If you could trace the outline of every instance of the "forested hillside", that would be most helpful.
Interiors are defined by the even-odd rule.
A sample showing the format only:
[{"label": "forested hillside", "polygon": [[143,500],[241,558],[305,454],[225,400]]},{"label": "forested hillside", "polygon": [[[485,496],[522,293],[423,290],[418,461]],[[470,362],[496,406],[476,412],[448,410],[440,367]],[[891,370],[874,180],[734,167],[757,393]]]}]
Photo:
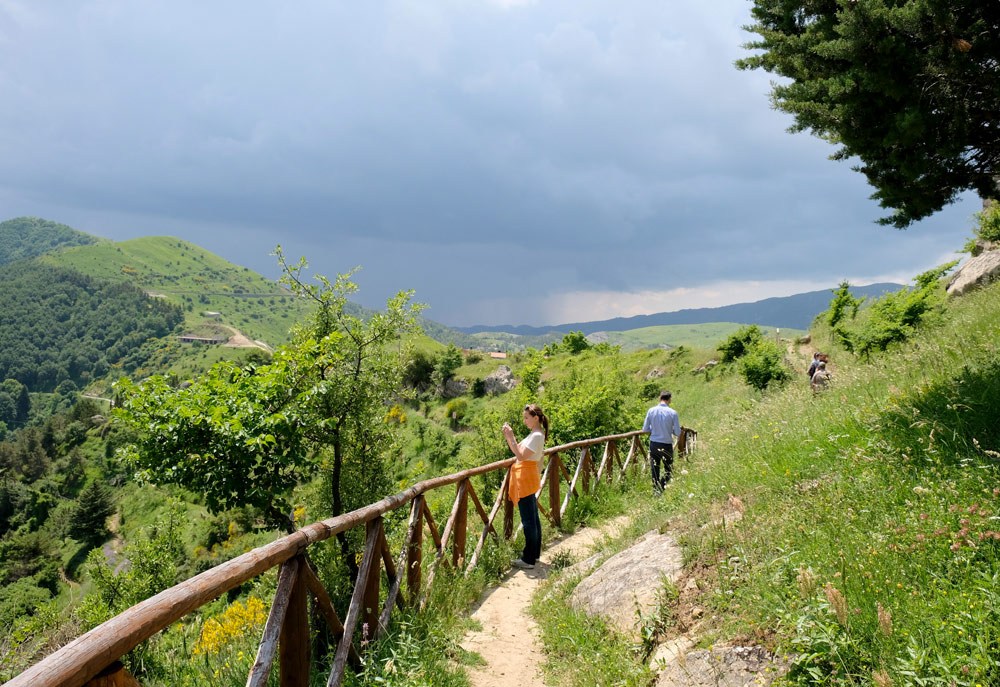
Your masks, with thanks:
[{"label": "forested hillside", "polygon": [[150,338],[165,336],[184,320],[180,307],[147,296],[132,285],[97,280],[73,271],[27,261],[5,267],[0,274],[0,379],[14,379],[35,391],[50,392],[68,381],[78,388],[105,376],[114,369],[128,375],[145,361],[141,348]]},{"label": "forested hillside", "polygon": [[75,230],[65,225],[38,218],[22,217],[0,222],[0,266],[24,259],[35,257],[62,247],[76,246],[94,243],[98,240],[92,236]]}]

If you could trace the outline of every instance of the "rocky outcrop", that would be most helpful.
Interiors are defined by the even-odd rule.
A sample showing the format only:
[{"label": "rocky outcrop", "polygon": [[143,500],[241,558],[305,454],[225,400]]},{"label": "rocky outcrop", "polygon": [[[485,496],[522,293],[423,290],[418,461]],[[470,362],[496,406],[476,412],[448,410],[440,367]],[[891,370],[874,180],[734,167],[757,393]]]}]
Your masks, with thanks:
[{"label": "rocky outcrop", "polygon": [[658,368],[654,367],[645,377],[645,381],[650,381],[657,378],[661,377],[666,374]]},{"label": "rocky outcrop", "polygon": [[977,287],[987,284],[1000,278],[1000,250],[989,250],[967,260],[953,276],[947,287],[947,292],[951,295],[962,295]]},{"label": "rocky outcrop", "polygon": [[514,379],[511,368],[505,365],[500,365],[496,371],[483,379],[485,394],[492,395],[496,395],[506,393],[512,390],[517,385],[517,380]]},{"label": "rocky outcrop", "polygon": [[992,241],[988,241],[977,238],[973,243],[970,251],[971,257],[977,257],[983,253],[1000,249],[1000,242]]},{"label": "rocky outcrop", "polygon": [[683,566],[682,551],[672,537],[652,531],[636,540],[632,546],[610,558],[595,571],[578,584],[571,597],[571,604],[591,615],[602,615],[622,631],[630,633],[635,631],[640,614],[648,614],[655,605],[657,596],[663,585],[665,579],[673,582],[679,578]]},{"label": "rocky outcrop", "polygon": [[719,364],[718,360],[712,360],[708,361],[696,368],[691,372],[694,374],[699,374],[705,372]]},{"label": "rocky outcrop", "polygon": [[760,646],[734,646],[688,651],[672,647],[672,651],[658,652],[656,656],[661,656],[661,666],[665,658],[666,664],[656,681],[656,687],[766,687],[786,673],[789,667],[787,661],[775,656]]},{"label": "rocky outcrop", "polygon": [[440,390],[440,395],[444,398],[455,398],[464,394],[468,389],[468,384],[464,378],[453,378],[446,381],[444,385]]}]

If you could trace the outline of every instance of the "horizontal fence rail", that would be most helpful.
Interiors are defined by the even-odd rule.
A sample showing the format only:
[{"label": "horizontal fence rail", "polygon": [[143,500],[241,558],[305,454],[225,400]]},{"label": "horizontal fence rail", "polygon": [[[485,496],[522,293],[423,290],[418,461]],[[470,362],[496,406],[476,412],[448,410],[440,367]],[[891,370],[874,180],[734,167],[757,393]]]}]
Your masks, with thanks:
[{"label": "horizontal fence rail", "polygon": [[[309,598],[337,642],[328,687],[340,686],[347,666],[359,666],[362,659],[353,639],[359,620],[368,638],[380,638],[387,629],[393,608],[409,605],[424,608],[429,602],[435,576],[441,565],[468,575],[477,565],[488,536],[501,537],[493,523],[503,509],[503,537],[514,537],[513,505],[506,496],[513,458],[416,483],[406,490],[346,514],[317,522],[186,580],[143,601],[84,634],[9,681],[5,687],[70,687],[139,684],[119,661],[125,654],[173,623],[230,590],[280,565],[277,588],[258,651],[247,681],[248,687],[266,684],[275,658],[279,659],[281,687],[308,687],[310,674]],[[553,446],[544,452],[548,459],[536,497],[547,493],[547,508],[539,501],[539,511],[558,528],[573,498],[601,483],[620,479],[629,471],[648,461],[640,430]],[[365,526],[365,546],[349,607],[342,621],[306,554],[309,546],[361,525]],[[404,541],[395,559],[386,538],[382,515],[408,505],[410,514]],[[429,491],[456,484],[456,496],[447,521],[439,528],[425,499]],[[507,471],[492,507],[487,513],[470,479],[499,470]],[[478,519],[483,527],[469,561],[465,561],[471,501],[473,523]],[[572,476],[561,456],[580,451]],[[433,546],[431,562],[424,571],[424,546]],[[387,581],[386,598],[379,609],[382,573]],[[630,446],[624,459],[616,444],[630,439]],[[600,461],[595,461],[593,448],[603,445]],[[430,534],[430,542],[423,541],[424,530]]]}]

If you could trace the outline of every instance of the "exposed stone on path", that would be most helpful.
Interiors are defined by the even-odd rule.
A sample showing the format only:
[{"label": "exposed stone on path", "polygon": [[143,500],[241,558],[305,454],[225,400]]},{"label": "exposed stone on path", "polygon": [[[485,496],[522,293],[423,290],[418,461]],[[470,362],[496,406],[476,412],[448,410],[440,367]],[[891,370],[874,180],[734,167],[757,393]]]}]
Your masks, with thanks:
[{"label": "exposed stone on path", "polygon": [[630,633],[635,631],[638,620],[637,613],[648,614],[655,605],[665,579],[675,583],[679,578],[683,568],[682,552],[673,537],[652,531],[636,540],[632,546],[610,558],[594,572],[580,582],[571,596],[571,603],[574,608],[580,608],[590,615],[603,615],[620,630]]},{"label": "exposed stone on path", "polygon": [[[666,667],[657,678],[656,687],[766,687],[788,671],[787,661],[773,655],[766,648],[759,646],[716,647],[686,652],[677,651],[675,646],[671,646],[664,652]],[[660,656],[659,649],[656,655]]]}]

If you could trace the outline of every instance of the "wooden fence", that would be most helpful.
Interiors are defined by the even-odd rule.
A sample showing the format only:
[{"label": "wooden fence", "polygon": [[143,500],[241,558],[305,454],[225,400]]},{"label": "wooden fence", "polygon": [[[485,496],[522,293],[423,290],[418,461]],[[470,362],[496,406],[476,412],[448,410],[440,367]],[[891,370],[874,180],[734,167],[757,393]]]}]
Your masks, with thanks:
[{"label": "wooden fence", "polygon": [[[476,566],[488,536],[499,537],[493,523],[503,507],[503,536],[514,537],[513,505],[505,496],[514,458],[417,483],[404,491],[357,510],[310,525],[202,573],[137,604],[61,648],[8,682],[6,687],[110,687],[139,685],[120,662],[122,656],[166,627],[224,593],[280,564],[277,588],[256,657],[248,678],[247,687],[263,686],[267,682],[275,656],[279,657],[281,687],[308,687],[311,667],[308,601],[309,597],[338,642],[327,687],[340,686],[347,666],[360,664],[360,655],[353,639],[359,619],[366,626],[368,635],[378,639],[386,631],[393,609],[408,604],[424,608],[429,600],[435,574],[442,564],[467,574]],[[590,491],[592,484],[619,478],[647,458],[639,430],[628,433],[579,441],[545,450],[548,459],[538,494],[540,511],[555,526],[559,526],[573,496]],[[366,528],[365,547],[352,597],[343,622],[305,554],[309,546],[361,525]],[[395,559],[392,554],[383,527],[383,515],[410,504],[410,515],[405,539]],[[442,531],[438,529],[424,496],[428,491],[457,484],[455,501]],[[507,470],[491,511],[487,514],[472,485],[472,477],[499,470]],[[470,500],[483,527],[471,557],[466,561],[469,507]],[[580,450],[572,479],[560,455]],[[424,579],[424,529],[432,539],[433,551]],[[383,568],[389,588],[379,609]],[[621,440],[630,440],[629,450],[623,459],[617,445]],[[604,446],[599,463],[592,456]],[[401,594],[405,570],[406,599]],[[561,498],[562,482],[569,486]],[[541,503],[546,492],[548,508]]]}]

